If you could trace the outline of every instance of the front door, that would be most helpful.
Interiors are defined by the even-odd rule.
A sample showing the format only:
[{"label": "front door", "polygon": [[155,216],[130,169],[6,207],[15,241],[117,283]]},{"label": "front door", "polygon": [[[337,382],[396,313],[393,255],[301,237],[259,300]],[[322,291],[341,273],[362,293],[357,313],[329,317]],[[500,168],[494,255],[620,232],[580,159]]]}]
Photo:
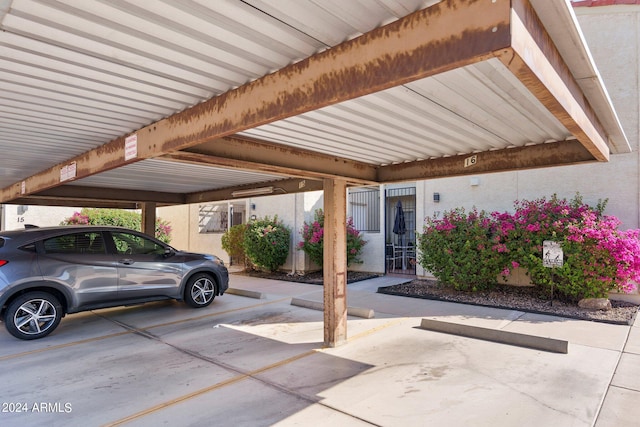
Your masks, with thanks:
[{"label": "front door", "polygon": [[386,190],[385,216],[386,232],[385,264],[387,273],[416,275],[416,187],[406,187],[404,188],[394,188]]}]

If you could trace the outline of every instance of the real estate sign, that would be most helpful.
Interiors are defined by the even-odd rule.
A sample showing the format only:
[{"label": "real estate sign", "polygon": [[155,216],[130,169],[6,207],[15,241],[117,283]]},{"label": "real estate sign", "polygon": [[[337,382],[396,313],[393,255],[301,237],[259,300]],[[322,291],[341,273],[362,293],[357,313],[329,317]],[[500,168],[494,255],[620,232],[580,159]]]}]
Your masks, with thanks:
[{"label": "real estate sign", "polygon": [[559,242],[544,240],[543,243],[543,266],[551,268],[556,267],[563,267],[563,251]]}]

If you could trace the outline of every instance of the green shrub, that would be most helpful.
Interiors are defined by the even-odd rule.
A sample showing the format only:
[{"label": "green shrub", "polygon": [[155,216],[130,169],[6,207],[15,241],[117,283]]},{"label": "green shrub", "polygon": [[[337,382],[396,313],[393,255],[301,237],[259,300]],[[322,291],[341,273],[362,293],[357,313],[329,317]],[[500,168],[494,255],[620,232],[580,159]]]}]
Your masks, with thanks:
[{"label": "green shrub", "polygon": [[[62,221],[61,225],[85,224],[92,225],[119,226],[135,230],[141,230],[142,219],[140,213],[132,211],[116,209],[83,208],[80,212],[76,212],[70,217]],[[155,237],[160,240],[166,243],[170,243],[171,237],[171,227],[168,222],[157,218],[155,225]]]},{"label": "green shrub", "polygon": [[271,271],[275,271],[285,263],[288,255],[290,243],[290,230],[275,216],[272,220],[268,217],[250,222],[247,227],[244,238],[244,245],[246,256],[254,265]]},{"label": "green shrub", "polygon": [[248,262],[245,252],[244,241],[247,228],[247,224],[239,224],[233,226],[222,235],[222,247],[235,262],[246,267]]}]

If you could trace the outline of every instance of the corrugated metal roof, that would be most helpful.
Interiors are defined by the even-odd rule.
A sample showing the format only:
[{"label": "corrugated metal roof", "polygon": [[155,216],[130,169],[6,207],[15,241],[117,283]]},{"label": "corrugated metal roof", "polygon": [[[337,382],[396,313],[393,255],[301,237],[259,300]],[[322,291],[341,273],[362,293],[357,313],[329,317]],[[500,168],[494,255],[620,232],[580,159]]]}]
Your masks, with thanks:
[{"label": "corrugated metal roof", "polygon": [[561,141],[571,138],[571,134],[496,58],[488,61],[447,72],[431,78],[421,80],[249,130],[240,134],[284,144],[318,150],[325,153],[380,165],[483,151],[555,141]]},{"label": "corrugated metal roof", "polygon": [[[272,2],[223,0],[211,1],[166,1],[144,2],[117,0],[107,2],[63,0],[59,1],[16,0],[5,3],[6,14],[2,17],[0,37],[0,150],[3,154],[0,187],[4,187],[123,135],[299,60],[348,38],[381,25],[434,2],[418,0],[385,0],[346,2],[323,1],[311,2],[287,1]],[[110,173],[127,175],[127,170]]]},{"label": "corrugated metal roof", "polygon": [[75,181],[70,185],[79,185],[91,187],[136,190],[141,190],[182,194],[217,189],[263,181],[274,181],[283,179],[282,176],[220,168],[215,168],[199,165],[179,163],[155,159],[151,159],[124,166],[120,168]]},{"label": "corrugated metal roof", "polygon": [[[432,0],[170,0],[141,2],[134,0],[0,0],[0,180],[0,189],[12,185],[32,175],[180,111],[423,8],[439,2]],[[497,60],[490,60],[245,131],[245,135],[377,165],[381,165],[570,139],[572,134]],[[276,175],[173,163],[160,160],[148,160],[73,182],[80,185],[179,192],[190,192],[277,179]]]}]

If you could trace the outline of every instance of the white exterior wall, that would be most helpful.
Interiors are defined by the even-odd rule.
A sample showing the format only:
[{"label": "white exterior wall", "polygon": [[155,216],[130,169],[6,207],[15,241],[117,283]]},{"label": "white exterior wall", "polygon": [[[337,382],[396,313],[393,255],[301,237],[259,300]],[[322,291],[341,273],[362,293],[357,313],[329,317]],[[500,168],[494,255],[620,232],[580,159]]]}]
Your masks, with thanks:
[{"label": "white exterior wall", "polygon": [[24,224],[29,224],[36,225],[40,227],[53,226],[58,226],[65,219],[71,216],[76,212],[78,212],[83,208],[75,207],[55,207],[37,206],[15,205],[1,205],[0,224],[0,230],[11,230],[24,228]]},{"label": "white exterior wall", "polygon": [[[233,201],[228,203],[246,203],[248,219],[253,215],[259,218],[278,216],[291,230],[292,240],[288,258],[285,264],[281,269],[302,272],[322,269],[310,261],[303,251],[297,249],[298,244],[301,240],[301,231],[305,222],[312,223],[316,209],[323,209],[323,195],[322,191],[311,192],[288,195],[277,195],[265,196]],[[230,260],[228,254],[222,249],[221,240],[223,233],[198,233],[198,218],[199,204],[158,208],[158,216],[170,222],[172,229],[172,247],[199,252],[212,253],[221,257],[228,264]],[[351,265],[350,270],[384,273],[384,219],[381,215],[380,233],[363,233],[363,239],[368,242],[364,247],[361,257],[364,263]],[[380,205],[380,211],[384,214],[384,200],[381,196]]]},{"label": "white exterior wall", "polygon": [[[302,228],[305,221],[312,221],[315,210],[323,208],[322,192],[310,192],[290,195],[274,195],[234,200],[227,203],[232,204],[245,204],[247,220],[254,216],[258,218],[277,216],[291,231],[292,240],[288,258],[282,270],[302,271],[321,268],[317,266],[309,266],[304,252],[297,250],[297,244],[301,240],[299,232]],[[211,253],[220,257],[228,263],[231,261],[228,255],[222,248],[222,232],[204,233],[199,232],[199,204],[158,208],[158,216],[172,224],[172,247],[198,252]]]},{"label": "white exterior wall", "polygon": [[380,186],[380,200],[379,204],[380,216],[379,232],[361,232],[363,239],[366,243],[359,258],[363,262],[360,264],[353,264],[348,267],[349,270],[356,271],[372,272],[381,274],[385,273],[385,221],[384,217],[385,209],[384,186]]}]

